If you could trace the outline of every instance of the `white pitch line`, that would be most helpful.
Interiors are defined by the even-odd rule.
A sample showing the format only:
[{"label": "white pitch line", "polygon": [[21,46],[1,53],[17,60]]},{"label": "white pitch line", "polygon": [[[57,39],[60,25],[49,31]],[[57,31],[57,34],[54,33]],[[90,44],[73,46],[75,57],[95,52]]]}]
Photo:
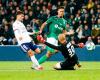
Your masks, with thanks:
[{"label": "white pitch line", "polygon": [[[3,72],[1,71],[6,72],[11,71],[9,72],[18,71],[29,71],[27,72],[34,71],[38,71],[33,69],[33,71],[30,67],[30,69],[25,69],[19,68],[21,69],[0,69],[0,72]],[[100,70],[100,68],[81,68],[79,69],[75,69],[78,70]],[[43,71],[47,71],[47,68],[46,70],[44,69]],[[52,68],[51,72],[53,70]],[[56,70],[55,69],[55,71],[56,71]],[[66,69],[66,71],[67,71],[67,70]]]}]

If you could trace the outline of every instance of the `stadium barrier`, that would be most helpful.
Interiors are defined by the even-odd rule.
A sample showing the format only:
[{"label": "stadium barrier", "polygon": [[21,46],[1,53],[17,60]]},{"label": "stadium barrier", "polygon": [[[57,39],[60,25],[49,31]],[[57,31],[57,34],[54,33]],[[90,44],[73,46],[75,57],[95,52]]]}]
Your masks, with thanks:
[{"label": "stadium barrier", "polygon": [[[23,52],[19,46],[0,46],[0,61],[29,61],[30,59],[27,55],[27,54]],[[89,51],[85,48],[84,48],[80,49],[82,48],[77,48],[75,49],[80,61],[100,61],[100,45],[96,45],[96,46],[95,50],[91,51]],[[49,60],[52,61],[60,61],[64,59],[60,52],[58,53],[53,55]],[[47,52],[46,51],[45,49],[41,54],[36,54],[37,59],[38,59]]]}]

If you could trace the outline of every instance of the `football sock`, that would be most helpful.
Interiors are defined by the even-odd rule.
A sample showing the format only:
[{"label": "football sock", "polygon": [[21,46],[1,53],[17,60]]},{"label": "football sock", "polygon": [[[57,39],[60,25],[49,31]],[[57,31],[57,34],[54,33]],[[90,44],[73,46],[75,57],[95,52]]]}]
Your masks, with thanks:
[{"label": "football sock", "polygon": [[40,63],[38,64],[41,64],[45,62],[45,61],[49,58],[45,55],[41,57],[38,62]]},{"label": "football sock", "polygon": [[31,57],[31,61],[35,64],[33,65],[39,66],[39,64],[37,60],[34,55],[32,56]]}]

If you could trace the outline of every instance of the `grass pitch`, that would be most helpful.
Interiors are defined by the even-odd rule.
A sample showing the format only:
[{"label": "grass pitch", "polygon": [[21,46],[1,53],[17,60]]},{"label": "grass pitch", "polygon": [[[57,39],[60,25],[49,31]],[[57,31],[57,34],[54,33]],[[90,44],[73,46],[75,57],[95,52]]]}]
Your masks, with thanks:
[{"label": "grass pitch", "polygon": [[40,71],[33,70],[30,68],[32,64],[30,61],[17,61],[19,62],[15,61],[1,61],[0,64],[0,80],[100,80],[100,62],[81,62],[82,66],[80,69],[72,71],[67,70],[66,72],[66,70],[60,71],[55,70],[52,68],[54,64],[58,63],[56,62],[49,62],[49,61],[42,64],[43,67],[44,65],[44,70]]}]

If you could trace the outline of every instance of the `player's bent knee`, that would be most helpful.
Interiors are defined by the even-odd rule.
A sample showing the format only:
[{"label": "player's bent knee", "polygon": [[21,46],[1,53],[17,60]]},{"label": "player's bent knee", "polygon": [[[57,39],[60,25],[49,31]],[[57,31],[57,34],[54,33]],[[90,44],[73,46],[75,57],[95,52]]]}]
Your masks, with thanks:
[{"label": "player's bent knee", "polygon": [[49,52],[47,52],[46,56],[49,57],[51,57],[52,54]]},{"label": "player's bent knee", "polygon": [[29,50],[28,53],[29,56],[33,56],[34,54],[35,53],[31,50]]},{"label": "player's bent knee", "polygon": [[41,51],[38,47],[35,51],[37,53],[41,53]]}]

